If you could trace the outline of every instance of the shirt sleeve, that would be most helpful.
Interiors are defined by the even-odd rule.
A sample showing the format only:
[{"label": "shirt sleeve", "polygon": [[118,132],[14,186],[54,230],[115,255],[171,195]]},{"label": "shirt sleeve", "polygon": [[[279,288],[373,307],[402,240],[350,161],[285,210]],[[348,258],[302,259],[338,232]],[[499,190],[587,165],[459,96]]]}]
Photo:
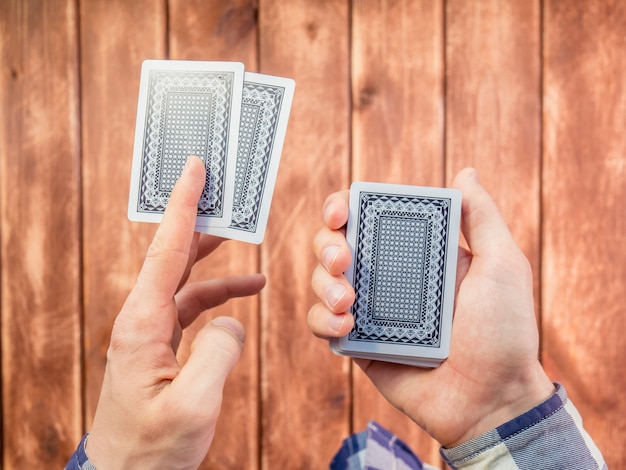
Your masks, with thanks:
[{"label": "shirt sleeve", "polygon": [[88,458],[85,449],[85,445],[89,434],[85,434],[81,440],[76,450],[69,460],[65,467],[65,470],[96,470],[96,467],[90,462]]},{"label": "shirt sleeve", "polygon": [[451,468],[468,470],[475,469],[492,468],[518,470],[533,470],[542,468],[591,470],[608,469],[598,448],[584,429],[581,416],[568,398],[565,388],[556,383],[556,391],[552,396],[536,407],[506,423],[484,434],[453,448],[441,448],[440,453]]}]

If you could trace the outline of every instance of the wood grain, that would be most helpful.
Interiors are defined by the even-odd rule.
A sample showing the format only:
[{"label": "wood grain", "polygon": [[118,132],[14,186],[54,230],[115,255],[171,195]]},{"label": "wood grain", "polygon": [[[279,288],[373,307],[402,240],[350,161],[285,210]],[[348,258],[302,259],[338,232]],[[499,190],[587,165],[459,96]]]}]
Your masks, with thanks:
[{"label": "wood grain", "polygon": [[58,0],[45,2],[0,2],[0,106],[2,113],[0,132],[0,207],[2,302],[2,371],[3,469],[62,467],[74,449],[82,431],[81,400],[81,376],[80,209],[79,112],[78,63],[75,2]]},{"label": "wood grain", "polygon": [[[184,361],[188,355],[191,341],[200,327],[219,314],[237,317],[246,327],[246,344],[239,364],[226,383],[222,408],[211,449],[201,468],[258,468],[259,456],[259,301],[257,296],[243,299],[236,299],[223,306],[213,309],[202,316],[186,331],[179,353],[180,360]],[[169,5],[169,50],[171,59],[198,60],[226,60],[243,62],[248,71],[257,71],[257,40],[256,8],[251,1],[207,0],[190,2],[186,1],[171,1]],[[191,280],[214,278],[227,275],[257,272],[259,267],[258,246],[240,242],[229,242],[224,244],[206,261],[197,266]]]},{"label": "wood grain", "polygon": [[146,58],[164,58],[166,43],[165,31],[166,14],[163,2],[134,2],[99,0],[81,2],[80,20],[81,48],[81,111],[83,146],[82,158],[83,164],[84,299],[85,311],[84,333],[86,380],[86,423],[89,430],[100,393],[112,324],[135,281],[156,226],[152,224],[131,223],[127,218],[127,209],[141,62]]},{"label": "wood grain", "polygon": [[495,199],[516,240],[530,261],[534,274],[536,303],[538,307],[540,294],[540,229],[541,107],[540,10],[538,1],[527,2],[483,0],[472,2],[449,0],[446,5],[446,178],[449,184],[458,171],[467,165],[475,167],[483,184]]},{"label": "wood grain", "polygon": [[348,362],[331,354],[326,342],[313,337],[307,327],[306,316],[315,299],[309,286],[314,263],[311,246],[312,238],[322,223],[321,213],[323,201],[332,192],[347,187],[349,156],[349,88],[348,38],[349,14],[347,1],[325,1],[321,2],[268,0],[259,3],[260,68],[262,72],[290,77],[296,81],[295,97],[268,225],[268,232],[261,253],[262,270],[268,277],[268,285],[261,297],[261,391],[262,421],[261,425],[262,469],[284,468],[295,469],[326,468],[349,430],[350,398]]},{"label": "wood grain", "polygon": [[573,1],[566,2],[546,1],[544,13],[544,148],[543,305],[544,362],[552,378],[563,383],[583,418],[587,429],[602,451],[609,468],[626,468],[625,425],[623,418],[626,404],[623,391],[626,386],[626,343],[623,336],[626,326],[626,290],[623,283],[626,278],[626,212],[624,204],[626,193],[626,60],[625,54],[626,6],[623,2],[603,0],[595,2]]},{"label": "wood grain", "polygon": [[[431,186],[442,186],[444,181],[443,116],[443,93],[444,75],[443,52],[443,11],[441,2],[401,0],[354,1],[352,11],[352,164],[354,181],[372,181]],[[363,429],[372,418],[392,431],[416,450],[422,459],[430,463],[439,463],[438,444],[407,417],[393,407],[384,399],[358,367],[354,367],[353,418],[355,431]]]},{"label": "wood grain", "polygon": [[622,201],[626,199],[626,5],[615,0],[519,1],[299,0],[189,0],[49,0],[0,1],[0,329],[2,380],[2,469],[62,467],[91,421],[99,393],[112,322],[133,284],[156,225],[127,222],[126,209],[140,67],[145,58],[165,58],[243,61],[248,69],[295,78],[296,94],[266,238],[261,248],[230,241],[195,271],[194,279],[261,270],[269,279],[261,298],[241,299],[206,314],[186,333],[179,360],[185,361],[194,332],[217,314],[233,314],[245,324],[249,337],[242,360],[230,378],[214,444],[202,468],[326,468],[342,439],[373,417],[396,432],[426,460],[437,465],[436,445],[385,403],[362,373],[310,335],[305,317],[315,298],[308,285],[314,264],[310,241],[322,222],[321,206],[328,193],[348,187],[351,178],[433,185],[449,184],[460,167],[475,165],[534,268],[542,333],[543,361],[552,378],[564,384],[611,468],[626,468],[624,380],[626,279],[626,214]]}]

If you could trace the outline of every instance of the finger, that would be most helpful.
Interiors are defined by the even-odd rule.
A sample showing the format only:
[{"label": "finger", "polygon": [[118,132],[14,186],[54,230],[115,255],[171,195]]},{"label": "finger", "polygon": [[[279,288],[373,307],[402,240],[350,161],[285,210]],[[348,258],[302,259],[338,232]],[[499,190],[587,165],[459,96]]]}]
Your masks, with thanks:
[{"label": "finger", "polygon": [[453,182],[453,186],[462,191],[462,231],[473,255],[482,255],[502,252],[511,248],[511,245],[517,246],[493,199],[478,181],[476,170],[467,167],[457,175]]},{"label": "finger", "polygon": [[322,338],[340,337],[344,336],[350,332],[354,325],[353,315],[348,312],[336,313],[331,312],[324,304],[319,303],[312,306],[308,313],[307,318],[308,325],[312,333],[316,336]]},{"label": "finger", "polygon": [[313,290],[318,297],[327,307],[331,311],[335,313],[345,312],[351,306],[354,301],[355,295],[354,290],[347,280],[344,275],[336,276],[330,275],[321,265],[317,265],[314,270],[311,283]]},{"label": "finger", "polygon": [[222,304],[232,298],[241,297],[257,294],[265,285],[266,279],[264,275],[260,274],[252,274],[248,275],[234,276],[225,278],[193,283],[185,286],[178,293],[175,298],[177,307],[179,314],[179,321],[183,329],[188,326],[204,311]]},{"label": "finger", "polygon": [[323,206],[323,213],[324,221],[329,228],[336,230],[342,227],[347,223],[349,211],[349,193],[348,189],[343,191],[334,193],[327,198]]},{"label": "finger", "polygon": [[226,239],[222,238],[212,235],[205,234],[201,234],[198,245],[197,253],[195,259],[197,261],[203,259],[217,249]]},{"label": "finger", "polygon": [[188,258],[187,264],[185,268],[184,272],[180,280],[176,291],[178,292],[186,283],[193,267],[197,256],[198,246],[200,233],[195,232],[192,238],[192,241],[190,247],[190,252]]},{"label": "finger", "polygon": [[192,240],[189,258],[183,275],[179,283],[178,291],[186,282],[194,265],[214,251],[225,239],[209,235],[196,232]]},{"label": "finger", "polygon": [[184,396],[188,404],[202,414],[216,415],[219,411],[224,386],[226,379],[237,363],[240,358],[245,338],[245,330],[239,321],[229,317],[217,317],[199,331],[191,345],[189,358],[178,375],[172,383],[172,387],[178,390],[177,395]]},{"label": "finger", "polygon": [[206,176],[206,170],[202,161],[197,157],[189,157],[184,169],[172,192],[161,223],[149,248],[141,271],[138,278],[135,290],[147,298],[153,298],[157,303],[162,303],[172,299],[188,264],[196,219],[198,201],[203,190]]},{"label": "finger", "polygon": [[466,249],[460,246],[458,249],[457,267],[455,283],[455,292],[458,292],[460,287],[468,272],[471,265],[472,257],[471,253]]},{"label": "finger", "polygon": [[328,272],[333,275],[339,275],[347,270],[351,260],[351,256],[349,248],[344,235],[340,231],[332,230],[327,227],[323,227],[318,232],[314,238],[313,243],[313,250],[316,257]]}]

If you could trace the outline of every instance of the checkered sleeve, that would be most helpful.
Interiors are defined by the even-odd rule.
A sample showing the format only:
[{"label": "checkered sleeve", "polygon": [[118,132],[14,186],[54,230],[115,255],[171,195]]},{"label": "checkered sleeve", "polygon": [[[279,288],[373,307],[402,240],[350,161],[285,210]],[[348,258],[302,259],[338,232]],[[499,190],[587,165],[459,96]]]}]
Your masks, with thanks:
[{"label": "checkered sleeve", "polygon": [[590,470],[607,469],[601,453],[583,427],[581,416],[568,398],[565,389],[557,383],[555,393],[543,403],[512,420],[470,441],[449,449],[441,448],[441,455],[452,469],[477,469],[492,468],[518,470],[555,469],[571,469]]},{"label": "checkered sleeve", "polygon": [[85,434],[81,440],[76,450],[69,460],[65,467],[65,470],[96,470],[95,466],[90,462],[85,451],[85,445],[87,440],[88,434]]}]

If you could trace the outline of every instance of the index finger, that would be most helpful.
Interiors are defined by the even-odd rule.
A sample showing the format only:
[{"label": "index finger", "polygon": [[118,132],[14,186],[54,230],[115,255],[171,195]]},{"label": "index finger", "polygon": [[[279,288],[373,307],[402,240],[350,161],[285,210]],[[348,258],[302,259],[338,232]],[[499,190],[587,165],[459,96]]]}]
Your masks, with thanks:
[{"label": "index finger", "polygon": [[206,176],[206,168],[200,158],[193,156],[188,159],[183,171],[172,192],[161,223],[149,248],[135,288],[149,298],[157,298],[164,301],[172,299],[185,272],[189,259],[192,241],[195,230],[198,202],[204,187]]},{"label": "index finger", "polygon": [[332,194],[327,198],[323,206],[323,211],[324,221],[329,228],[335,230],[339,229],[347,223],[349,212],[349,190],[344,190]]}]

